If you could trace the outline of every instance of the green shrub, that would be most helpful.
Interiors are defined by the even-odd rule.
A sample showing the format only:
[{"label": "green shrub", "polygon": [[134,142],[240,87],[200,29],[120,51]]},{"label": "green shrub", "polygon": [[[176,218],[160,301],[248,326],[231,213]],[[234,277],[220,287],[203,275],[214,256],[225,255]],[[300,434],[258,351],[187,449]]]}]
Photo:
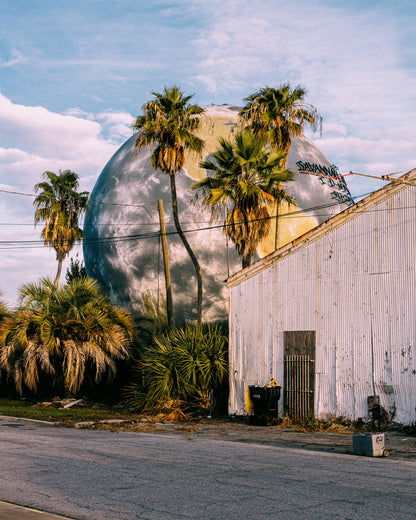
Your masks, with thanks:
[{"label": "green shrub", "polygon": [[136,333],[133,339],[132,348],[132,354],[135,359],[141,359],[146,351],[152,346],[154,342],[153,338],[167,332],[167,317],[166,298],[162,297],[160,298],[150,291],[142,293],[142,300],[133,317],[136,329]]},{"label": "green shrub", "polygon": [[79,278],[62,287],[57,287],[49,279],[41,279],[39,283],[26,284],[20,289],[19,306],[14,313],[4,319],[0,326],[0,364],[13,378],[17,391],[22,394],[24,387],[34,393],[38,392],[40,384],[47,386],[49,392],[74,394],[78,392],[88,371],[92,373],[94,382],[98,383],[105,372],[110,380],[116,375],[116,360],[129,359],[129,347],[134,329],[133,321],[127,313],[111,304],[108,298],[100,290],[96,282],[88,278]]},{"label": "green shrub", "polygon": [[159,410],[172,407],[172,402],[182,409],[199,407],[206,408],[210,405],[211,390],[217,393],[222,389],[228,378],[228,341],[226,333],[220,326],[204,324],[192,325],[187,324],[183,327],[178,327],[158,338],[154,338],[154,344],[146,350],[144,358],[137,364],[135,380],[126,390],[127,403],[133,408],[140,411]]}]

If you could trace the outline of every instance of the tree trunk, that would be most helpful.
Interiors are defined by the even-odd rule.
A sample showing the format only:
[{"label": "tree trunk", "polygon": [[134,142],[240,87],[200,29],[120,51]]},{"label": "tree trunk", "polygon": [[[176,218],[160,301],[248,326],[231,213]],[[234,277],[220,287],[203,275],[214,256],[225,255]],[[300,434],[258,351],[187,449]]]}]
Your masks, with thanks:
[{"label": "tree trunk", "polygon": [[250,266],[251,264],[251,256],[247,257],[242,256],[242,267],[243,269]]},{"label": "tree trunk", "polygon": [[159,199],[158,202],[158,207],[160,223],[162,244],[164,264],[165,280],[166,298],[167,310],[168,330],[171,330],[173,322],[173,307],[172,292],[170,270],[167,244],[163,205],[163,200]]},{"label": "tree trunk", "polygon": [[176,182],[174,174],[169,174],[171,182],[171,192],[173,215],[176,229],[191,259],[195,269],[197,280],[198,287],[197,304],[197,320],[200,324],[202,320],[202,271],[198,261],[185,236],[180,225],[178,215],[177,201],[176,190]]},{"label": "tree trunk", "polygon": [[[277,250],[278,246],[278,229],[279,221],[278,223],[279,213],[279,207],[282,201],[280,198],[276,200],[275,229],[275,250]],[[281,170],[286,170],[287,167],[288,155],[283,158],[280,162],[279,166]],[[287,142],[283,149],[285,153],[289,154],[290,149],[291,145],[291,141],[289,138],[288,144]],[[279,182],[277,186],[278,190],[282,189],[281,188],[281,183]]]},{"label": "tree trunk", "polygon": [[63,260],[62,258],[58,258],[58,267],[56,276],[54,282],[55,288],[56,286],[57,288],[60,277],[62,269]]},{"label": "tree trunk", "polygon": [[278,246],[278,226],[279,208],[279,202],[280,201],[276,200],[276,204],[275,221],[275,250],[277,250]]}]

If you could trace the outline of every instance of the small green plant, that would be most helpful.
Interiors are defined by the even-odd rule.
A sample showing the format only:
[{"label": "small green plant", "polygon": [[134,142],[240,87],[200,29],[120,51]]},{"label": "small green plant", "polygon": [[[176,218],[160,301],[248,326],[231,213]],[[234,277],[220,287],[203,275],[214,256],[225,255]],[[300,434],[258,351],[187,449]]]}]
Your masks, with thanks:
[{"label": "small green plant", "polygon": [[127,403],[131,408],[142,411],[160,411],[167,406],[172,408],[172,402],[176,403],[177,408],[185,409],[200,408],[207,409],[210,405],[210,399],[211,389],[218,392],[227,380],[228,372],[228,339],[221,326],[204,324],[188,325],[175,328],[161,337],[155,337],[153,346],[147,349],[145,356],[137,365],[135,379],[126,390]]}]

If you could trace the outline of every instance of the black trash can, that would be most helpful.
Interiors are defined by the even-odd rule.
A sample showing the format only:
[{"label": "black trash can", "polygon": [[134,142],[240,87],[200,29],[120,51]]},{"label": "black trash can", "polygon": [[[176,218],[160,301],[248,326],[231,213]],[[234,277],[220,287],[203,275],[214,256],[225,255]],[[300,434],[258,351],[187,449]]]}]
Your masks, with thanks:
[{"label": "black trash can", "polygon": [[265,386],[266,398],[266,402],[267,414],[273,417],[278,418],[278,404],[280,397],[280,386]]},{"label": "black trash can", "polygon": [[249,385],[249,394],[253,409],[253,415],[250,416],[250,424],[264,425],[268,424],[271,420],[278,417],[278,402],[280,398],[280,386],[269,386]]}]

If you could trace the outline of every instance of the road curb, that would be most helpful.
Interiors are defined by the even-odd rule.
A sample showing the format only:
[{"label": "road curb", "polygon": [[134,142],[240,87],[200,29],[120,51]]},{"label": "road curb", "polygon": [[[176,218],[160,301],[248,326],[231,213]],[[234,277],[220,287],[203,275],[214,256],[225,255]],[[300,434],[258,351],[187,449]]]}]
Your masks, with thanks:
[{"label": "road curb", "polygon": [[0,518],[7,520],[13,520],[11,519],[22,520],[72,520],[68,517],[59,515],[23,506],[0,500]]},{"label": "road curb", "polygon": [[0,415],[0,421],[28,424],[35,424],[41,426],[54,427],[58,425],[60,423],[49,421],[39,420],[21,417],[17,417],[11,416]]}]

